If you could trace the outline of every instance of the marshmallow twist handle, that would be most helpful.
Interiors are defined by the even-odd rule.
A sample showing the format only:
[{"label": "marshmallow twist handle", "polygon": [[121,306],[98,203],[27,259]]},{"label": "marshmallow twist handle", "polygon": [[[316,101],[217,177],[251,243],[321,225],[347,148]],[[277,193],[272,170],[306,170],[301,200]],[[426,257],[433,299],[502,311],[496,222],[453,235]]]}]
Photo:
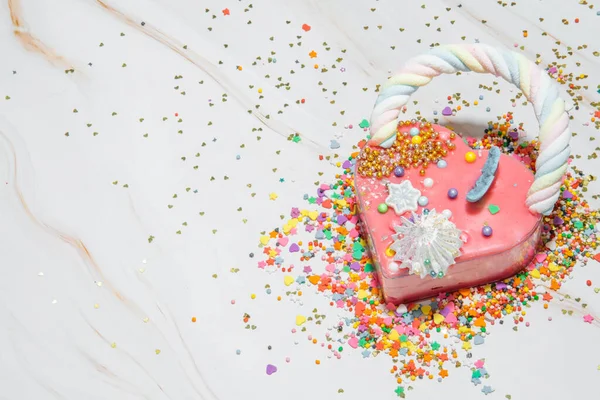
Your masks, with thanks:
[{"label": "marshmallow twist handle", "polygon": [[399,113],[410,97],[418,88],[427,84],[437,75],[471,71],[479,73],[489,73],[502,78],[518,87],[533,105],[540,128],[539,133],[540,151],[536,164],[536,172],[534,181],[527,195],[526,204],[531,212],[549,215],[558,199],[563,177],[566,171],[571,150],[569,143],[571,135],[568,124],[569,118],[565,110],[565,102],[559,96],[558,87],[547,74],[521,54],[496,48],[482,44],[464,45],[454,45],[440,46],[427,53],[411,59],[399,73],[393,76],[384,84],[375,104],[371,117],[371,138],[368,144],[387,148],[391,147],[395,140]]}]

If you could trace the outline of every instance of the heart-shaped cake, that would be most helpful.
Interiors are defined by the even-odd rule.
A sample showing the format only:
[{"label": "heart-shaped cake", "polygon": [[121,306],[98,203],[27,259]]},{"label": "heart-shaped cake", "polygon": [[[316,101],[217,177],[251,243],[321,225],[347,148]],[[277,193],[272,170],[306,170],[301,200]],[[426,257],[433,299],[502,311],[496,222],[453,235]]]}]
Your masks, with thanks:
[{"label": "heart-shaped cake", "polygon": [[[388,80],[376,103],[371,120],[371,138],[363,148],[357,161],[355,179],[360,219],[378,274],[386,301],[394,303],[404,303],[435,296],[439,293],[495,281],[511,276],[526,266],[533,257],[540,238],[543,216],[551,213],[560,193],[560,188],[570,155],[568,118],[557,90],[547,75],[519,54],[497,50],[486,45],[458,46],[437,47],[432,53],[412,59],[401,72]],[[533,104],[540,126],[540,152],[537,160],[535,177],[523,163],[493,147],[489,150],[473,150],[455,133],[444,127],[419,120],[398,122],[397,116],[411,94],[439,74],[468,71],[492,73],[516,84]]]}]

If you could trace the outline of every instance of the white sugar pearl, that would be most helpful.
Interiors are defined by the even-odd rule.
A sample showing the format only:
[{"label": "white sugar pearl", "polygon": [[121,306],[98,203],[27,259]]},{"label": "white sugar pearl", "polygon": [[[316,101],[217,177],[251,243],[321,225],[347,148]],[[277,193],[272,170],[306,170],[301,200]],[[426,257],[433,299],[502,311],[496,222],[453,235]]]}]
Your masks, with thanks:
[{"label": "white sugar pearl", "polygon": [[442,211],[442,215],[446,217],[448,219],[450,219],[452,216],[452,212],[448,209],[446,209]]},{"label": "white sugar pearl", "polygon": [[425,178],[423,182],[423,185],[428,188],[432,187],[434,183],[433,179],[431,178]]},{"label": "white sugar pearl", "polygon": [[388,265],[390,272],[397,272],[399,269],[399,265],[395,262],[390,262]]}]

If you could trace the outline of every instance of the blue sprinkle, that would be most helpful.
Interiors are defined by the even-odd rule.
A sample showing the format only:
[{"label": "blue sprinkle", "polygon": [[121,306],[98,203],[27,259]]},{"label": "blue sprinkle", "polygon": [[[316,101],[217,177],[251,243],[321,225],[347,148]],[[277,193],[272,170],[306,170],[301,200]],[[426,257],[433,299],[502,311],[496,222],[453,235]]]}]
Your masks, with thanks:
[{"label": "blue sprinkle", "polygon": [[267,295],[268,294],[271,294],[271,289],[270,288],[266,290]]},{"label": "blue sprinkle", "polygon": [[240,160],[241,156],[240,155],[236,155],[236,160]]},{"label": "blue sprinkle", "polygon": [[237,349],[239,350],[236,350],[236,354],[239,355],[241,354],[241,350]]},{"label": "blue sprinkle", "polygon": [[441,169],[446,168],[448,164],[447,163],[445,160],[442,160],[438,161],[436,165],[437,165],[437,167]]},{"label": "blue sprinkle", "polygon": [[492,111],[491,110],[490,107],[487,107],[486,110],[488,112]]},{"label": "blue sprinkle", "polygon": [[479,97],[479,100],[483,100],[484,98],[483,94],[482,96],[481,94]]},{"label": "blue sprinkle", "polygon": [[433,115],[438,115],[438,112],[437,111],[433,111]]},{"label": "blue sprinkle", "polygon": [[305,277],[301,275],[297,277],[296,282],[299,284],[304,284],[305,282]]},{"label": "blue sprinkle", "polygon": [[476,335],[474,338],[474,343],[475,345],[479,345],[483,344],[485,340],[484,339],[481,335]]},{"label": "blue sprinkle", "polygon": [[340,148],[340,144],[335,140],[331,140],[330,143],[330,148],[332,149],[336,149]]}]

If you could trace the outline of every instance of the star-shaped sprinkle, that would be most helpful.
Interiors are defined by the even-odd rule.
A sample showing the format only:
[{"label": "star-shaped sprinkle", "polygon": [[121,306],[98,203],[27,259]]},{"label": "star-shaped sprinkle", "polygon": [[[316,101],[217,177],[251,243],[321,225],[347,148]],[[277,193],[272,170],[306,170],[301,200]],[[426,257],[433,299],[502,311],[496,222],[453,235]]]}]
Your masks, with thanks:
[{"label": "star-shaped sprinkle", "polygon": [[591,324],[594,320],[594,317],[592,315],[588,314],[586,315],[584,315],[583,318],[584,322],[589,323]]},{"label": "star-shaped sprinkle", "polygon": [[404,393],[404,388],[402,386],[398,386],[395,390],[395,392],[399,397],[403,395]]},{"label": "star-shaped sprinkle", "polygon": [[399,184],[388,184],[389,196],[385,199],[385,204],[393,208],[397,215],[401,215],[408,211],[416,211],[418,208],[418,198],[422,195],[419,190],[414,188],[409,180],[406,180]]},{"label": "star-shaped sprinkle", "polygon": [[474,363],[474,366],[479,369],[482,368],[483,368],[484,364],[484,360],[479,360]]},{"label": "star-shaped sprinkle", "polygon": [[485,385],[484,385],[481,391],[486,395],[487,395],[493,392],[495,390],[489,386]]},{"label": "star-shaped sprinkle", "polygon": [[309,54],[310,58],[316,58],[317,56],[317,51],[316,53],[313,49]]},{"label": "star-shaped sprinkle", "polygon": [[223,15],[226,16],[230,15],[230,10],[227,8],[226,8],[222,10]]}]

